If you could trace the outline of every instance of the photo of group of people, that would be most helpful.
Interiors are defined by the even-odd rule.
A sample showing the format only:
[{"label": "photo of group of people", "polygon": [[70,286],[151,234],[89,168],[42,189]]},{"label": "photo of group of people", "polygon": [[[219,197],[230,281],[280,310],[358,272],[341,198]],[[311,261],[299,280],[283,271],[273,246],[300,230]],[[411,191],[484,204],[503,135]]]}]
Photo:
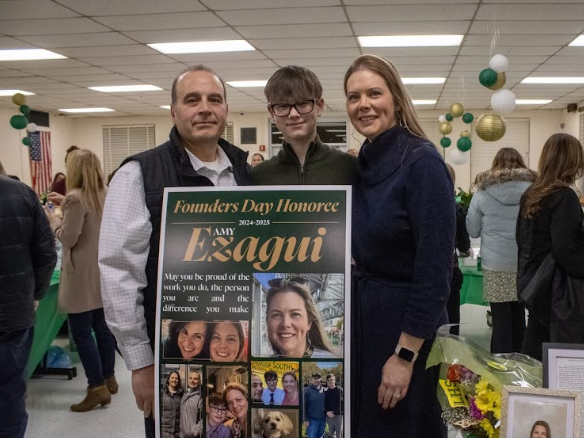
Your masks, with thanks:
[{"label": "photo of group of people", "polygon": [[252,372],[252,402],[270,406],[299,406],[299,362],[261,361],[253,361],[251,366]]}]

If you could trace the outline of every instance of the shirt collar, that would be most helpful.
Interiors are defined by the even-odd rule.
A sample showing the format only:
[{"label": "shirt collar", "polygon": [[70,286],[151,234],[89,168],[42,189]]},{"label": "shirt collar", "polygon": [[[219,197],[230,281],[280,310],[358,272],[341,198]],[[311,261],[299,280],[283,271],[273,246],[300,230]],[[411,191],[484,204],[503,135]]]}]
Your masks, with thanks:
[{"label": "shirt collar", "polygon": [[[216,149],[217,158],[219,161],[219,173],[223,172],[226,169],[231,169],[232,165],[231,161],[229,159],[221,147],[217,146]],[[206,166],[204,162],[186,148],[185,150],[193,167],[195,171],[199,172],[203,168],[210,170]]]}]

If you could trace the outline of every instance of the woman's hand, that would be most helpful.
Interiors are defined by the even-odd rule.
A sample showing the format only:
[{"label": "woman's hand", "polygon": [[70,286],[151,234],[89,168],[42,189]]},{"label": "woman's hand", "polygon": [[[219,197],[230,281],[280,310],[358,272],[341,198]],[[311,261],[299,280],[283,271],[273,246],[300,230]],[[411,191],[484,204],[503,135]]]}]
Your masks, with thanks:
[{"label": "woman's hand", "polygon": [[47,195],[47,200],[52,202],[56,205],[60,206],[65,198],[66,197],[56,192],[52,192]]},{"label": "woman's hand", "polygon": [[393,409],[399,401],[401,401],[407,394],[413,371],[413,363],[407,362],[393,354],[386,362],[382,370],[382,376],[381,383],[378,389],[378,403],[385,409]]},{"label": "woman's hand", "polygon": [[53,230],[54,231],[57,226],[60,225],[61,221],[55,214],[54,208],[48,208],[46,205],[44,209],[47,216],[51,230]]}]

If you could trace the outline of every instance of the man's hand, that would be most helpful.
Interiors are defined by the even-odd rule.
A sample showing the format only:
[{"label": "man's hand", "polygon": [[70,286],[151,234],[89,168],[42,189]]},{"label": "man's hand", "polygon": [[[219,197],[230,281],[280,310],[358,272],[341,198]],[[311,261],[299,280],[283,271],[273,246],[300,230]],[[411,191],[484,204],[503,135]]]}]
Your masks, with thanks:
[{"label": "man's hand", "polygon": [[333,411],[328,411],[327,414],[328,418],[334,418],[335,416]]},{"label": "man's hand", "polygon": [[304,425],[307,429],[309,426],[309,421],[304,421]]},{"label": "man's hand", "polygon": [[132,370],[132,387],[138,408],[144,413],[144,417],[147,418],[151,416],[154,403],[154,364],[146,367],[134,370]]}]

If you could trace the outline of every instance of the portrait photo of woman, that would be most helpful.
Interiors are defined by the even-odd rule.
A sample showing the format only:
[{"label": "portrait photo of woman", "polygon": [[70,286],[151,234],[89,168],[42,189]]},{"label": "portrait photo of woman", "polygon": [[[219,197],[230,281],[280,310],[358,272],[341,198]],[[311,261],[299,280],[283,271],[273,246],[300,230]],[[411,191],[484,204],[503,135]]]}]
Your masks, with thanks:
[{"label": "portrait photo of woman", "polygon": [[208,359],[209,355],[208,346],[209,340],[207,323],[203,321],[192,321],[188,322],[182,321],[171,321],[167,323],[168,330],[168,334],[163,342],[163,354],[165,359],[182,359],[186,360],[201,359]]},{"label": "portrait photo of woman", "polygon": [[243,324],[239,321],[223,321],[210,324],[209,332],[209,348],[211,360],[217,362],[230,362],[245,361],[247,356],[246,352],[244,348],[247,336],[244,332]]},{"label": "portrait photo of woman", "polygon": [[282,380],[283,388],[284,386],[285,396],[282,405],[285,406],[299,406],[299,398],[298,379],[296,373],[293,371],[289,371],[283,374]]},{"label": "portrait photo of woman", "polygon": [[537,421],[533,424],[529,438],[551,438],[551,433],[550,428],[547,422],[540,420],[538,421]]}]

